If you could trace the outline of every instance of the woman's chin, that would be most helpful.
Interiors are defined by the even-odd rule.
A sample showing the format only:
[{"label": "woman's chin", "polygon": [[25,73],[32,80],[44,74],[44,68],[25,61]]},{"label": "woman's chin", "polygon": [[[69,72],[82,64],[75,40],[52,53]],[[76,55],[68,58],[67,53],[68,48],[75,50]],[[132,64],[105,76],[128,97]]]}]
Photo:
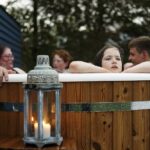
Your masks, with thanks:
[{"label": "woman's chin", "polygon": [[122,71],[118,68],[114,69],[115,68],[111,69],[111,72],[114,73],[120,73]]}]

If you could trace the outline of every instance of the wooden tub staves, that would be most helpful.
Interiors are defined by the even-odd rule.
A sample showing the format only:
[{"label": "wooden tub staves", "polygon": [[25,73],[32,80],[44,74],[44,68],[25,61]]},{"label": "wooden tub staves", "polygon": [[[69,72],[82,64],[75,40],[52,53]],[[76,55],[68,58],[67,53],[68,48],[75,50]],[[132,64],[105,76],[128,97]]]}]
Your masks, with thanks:
[{"label": "wooden tub staves", "polygon": [[[117,74],[60,74],[59,79],[63,84],[63,88],[61,94],[62,105],[61,124],[61,131],[63,138],[72,138],[76,140],[78,150],[150,150],[150,114],[149,110],[150,106],[150,74]],[[0,136],[9,137],[19,136],[23,136],[23,93],[22,82],[26,82],[26,76],[18,75],[10,75],[10,80],[8,83],[4,83],[0,88]]]}]

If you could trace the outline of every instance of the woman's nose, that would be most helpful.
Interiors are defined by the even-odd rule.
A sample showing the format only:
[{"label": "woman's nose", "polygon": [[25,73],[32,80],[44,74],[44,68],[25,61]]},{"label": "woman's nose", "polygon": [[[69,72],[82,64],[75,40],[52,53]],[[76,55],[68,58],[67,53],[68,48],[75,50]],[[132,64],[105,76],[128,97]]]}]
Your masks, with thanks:
[{"label": "woman's nose", "polygon": [[112,60],[113,63],[116,63],[117,61],[114,57]]}]

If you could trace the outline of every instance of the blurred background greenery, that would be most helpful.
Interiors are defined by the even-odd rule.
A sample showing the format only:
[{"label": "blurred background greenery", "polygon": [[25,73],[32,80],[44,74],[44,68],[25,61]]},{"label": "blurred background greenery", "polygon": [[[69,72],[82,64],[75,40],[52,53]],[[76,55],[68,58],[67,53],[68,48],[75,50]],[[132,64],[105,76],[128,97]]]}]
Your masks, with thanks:
[{"label": "blurred background greenery", "polygon": [[39,54],[46,54],[50,55],[53,50],[57,48],[64,48],[68,50],[71,54],[75,60],[82,60],[92,62],[97,51],[107,42],[117,42],[120,46],[124,48],[125,52],[125,61],[127,61],[128,50],[127,45],[130,39],[142,35],[150,35],[150,4],[149,0],[145,0],[141,1],[137,0],[74,0],[31,0],[31,8],[26,7],[20,8],[15,7],[11,4],[17,3],[17,0],[13,0],[6,5],[6,11],[10,14],[19,22],[21,26],[22,36],[22,41],[23,59],[22,68],[27,71],[33,68],[35,65],[36,56]]}]

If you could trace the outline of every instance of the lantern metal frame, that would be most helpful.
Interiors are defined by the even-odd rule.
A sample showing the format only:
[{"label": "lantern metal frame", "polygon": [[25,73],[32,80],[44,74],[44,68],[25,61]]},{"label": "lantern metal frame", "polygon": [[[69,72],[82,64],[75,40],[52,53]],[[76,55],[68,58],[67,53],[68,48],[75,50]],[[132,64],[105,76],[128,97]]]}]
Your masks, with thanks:
[{"label": "lantern metal frame", "polygon": [[[62,83],[59,82],[58,77],[58,73],[53,69],[49,65],[49,56],[47,55],[38,55],[37,58],[37,63],[33,70],[29,71],[27,75],[27,83],[24,83],[24,137],[23,139],[25,144],[34,144],[38,146],[38,147],[42,147],[47,144],[55,143],[59,146],[63,140],[60,133],[60,129],[61,119],[60,115],[61,111],[60,96],[60,90],[62,87]],[[51,137],[50,133],[45,139],[43,128],[44,130],[43,118],[44,114],[43,107],[47,107],[44,105],[44,94],[45,92],[49,93],[51,91],[55,91],[55,126],[54,130],[56,131],[54,133]],[[35,90],[37,101],[36,99],[37,105],[37,126],[36,131],[37,137],[32,135],[30,130],[29,129],[31,128],[29,119],[30,115],[30,110],[32,103],[32,99],[30,103],[30,93]],[[35,127],[34,129],[34,135],[35,135]],[[51,128],[47,129],[51,131]]]},{"label": "lantern metal frame", "polygon": [[[60,145],[63,140],[60,133],[60,114],[61,110],[60,101],[60,89],[62,88],[62,84],[60,83],[58,84],[24,84],[24,120],[24,139],[25,144],[34,144],[38,146],[38,147],[42,147],[47,144],[55,143],[58,145]],[[44,92],[47,92],[52,90],[55,90],[55,95],[56,113],[56,120],[55,135],[54,137],[50,136],[49,138],[44,139],[43,136],[42,122],[43,118],[43,98]],[[29,95],[31,90],[33,90],[37,92],[37,100],[38,106],[37,110],[38,122],[38,138],[28,136],[28,130],[29,132],[28,125],[28,120],[27,120],[29,113]]]}]

